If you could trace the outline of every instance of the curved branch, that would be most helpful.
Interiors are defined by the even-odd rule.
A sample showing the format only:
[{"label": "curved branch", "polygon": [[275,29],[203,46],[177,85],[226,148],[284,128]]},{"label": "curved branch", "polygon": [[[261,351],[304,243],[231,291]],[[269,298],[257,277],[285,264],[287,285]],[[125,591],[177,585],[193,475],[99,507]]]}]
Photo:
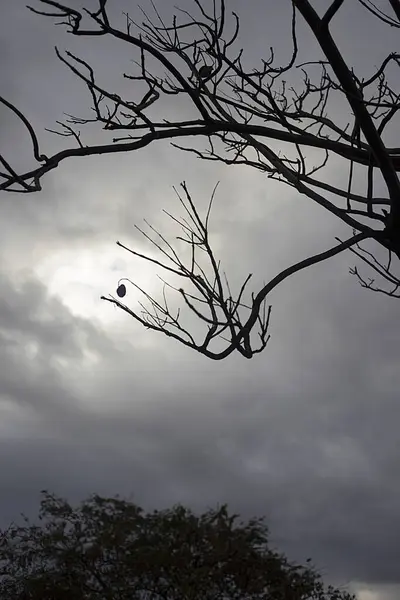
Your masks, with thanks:
[{"label": "curved branch", "polygon": [[307,258],[287,268],[282,271],[260,290],[253,302],[252,313],[237,338],[237,342],[244,338],[248,339],[251,331],[257,320],[258,313],[264,300],[269,293],[282,282],[289,277],[298,272],[313,265],[326,260],[340,253],[363,240],[370,238],[372,236],[367,233],[360,233],[330,249],[323,252]]},{"label": "curved branch", "polygon": [[[192,250],[191,266],[187,267],[167,240],[150,225],[148,226],[167,247],[168,251],[163,250],[159,243],[142,232],[147,239],[173,263],[174,267],[132,250],[118,242],[119,246],[124,248],[137,257],[153,263],[193,284],[200,296],[195,296],[179,288],[166,284],[180,294],[188,308],[208,329],[202,342],[197,344],[192,335],[180,324],[178,311],[177,316],[172,315],[164,294],[164,307],[133,282],[134,287],[142,292],[150,302],[155,312],[151,313],[140,304],[145,312],[143,317],[115,298],[100,297],[117,306],[147,328],[160,332],[179,341],[185,345],[214,360],[222,360],[237,351],[248,360],[265,348],[270,338],[268,334],[271,311],[271,306],[265,311],[267,295],[287,278],[304,269],[337,255],[364,240],[374,236],[374,232],[361,232],[331,248],[323,252],[307,258],[283,270],[259,291],[252,299],[250,307],[242,302],[242,296],[250,277],[249,275],[241,287],[238,298],[234,301],[228,284],[229,297],[226,297],[220,271],[220,266],[208,241],[208,222],[211,203],[208,208],[205,221],[206,226],[196,209],[185,183],[180,184],[185,193],[187,205],[178,193],[179,199],[187,212],[192,223],[178,219],[167,213],[183,230],[187,238],[178,238],[191,244]],[[197,248],[205,251],[209,261],[214,279],[212,285],[202,269],[202,276],[198,275],[195,269],[198,265],[194,254]],[[217,338],[223,339],[227,344],[224,350],[216,352],[209,348],[210,343]],[[259,328],[260,346],[252,347],[251,334],[257,324]],[[209,308],[210,316],[206,316],[203,311],[198,309],[193,302],[201,303]],[[251,312],[243,324],[239,312],[243,307]],[[231,338],[226,338],[221,335],[227,330]],[[217,311],[222,312],[222,318],[218,317]]]},{"label": "curved branch", "polygon": [[35,131],[28,119],[24,116],[22,112],[18,109],[11,103],[4,98],[5,97],[0,96],[0,102],[17,115],[17,116],[23,123],[27,129],[31,138],[33,149],[34,158],[39,162],[47,161],[48,159],[46,155],[40,153],[39,144]]}]

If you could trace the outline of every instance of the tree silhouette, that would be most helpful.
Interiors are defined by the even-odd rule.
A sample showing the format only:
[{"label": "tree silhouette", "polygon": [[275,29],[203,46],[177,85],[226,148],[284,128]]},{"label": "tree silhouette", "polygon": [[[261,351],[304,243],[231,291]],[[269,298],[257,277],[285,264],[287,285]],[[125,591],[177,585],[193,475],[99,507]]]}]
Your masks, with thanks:
[{"label": "tree silhouette", "polygon": [[156,600],[217,600],[224,598],[231,600],[262,600],[270,597],[276,600],[353,600],[354,596],[342,590],[325,586],[308,558],[307,567],[291,562],[282,554],[270,548],[268,531],[263,518],[237,523],[238,515],[230,514],[226,504],[217,509],[198,515],[179,504],[167,510],[144,513],[142,507],[118,497],[106,498],[94,494],[75,508],[64,500],[44,490],[39,515],[40,524],[33,524],[25,517],[26,526],[12,525],[0,533],[0,595],[3,600],[109,600],[141,600],[149,598]]},{"label": "tree silhouette", "polygon": [[[350,269],[362,286],[400,299],[400,181],[400,147],[388,147],[385,142],[387,132],[399,118],[400,94],[390,81],[400,66],[400,53],[390,52],[368,78],[357,76],[340,51],[331,31],[331,26],[345,0],[332,0],[322,17],[308,0],[290,0],[292,51],[288,64],[277,66],[274,51],[249,72],[243,65],[244,49],[235,50],[240,26],[239,16],[234,12],[228,15],[225,0],[193,1],[193,14],[179,8],[169,24],[165,23],[152,0],[154,17],[150,18],[143,10],[144,22],[138,23],[126,12],[124,29],[116,27],[108,12],[108,0],[99,0],[97,11],[79,10],[54,0],[38,0],[38,7],[29,7],[33,12],[60,20],[72,35],[81,37],[108,36],[116,39],[129,50],[137,49],[136,72],[123,74],[123,78],[135,81],[136,99],[128,99],[101,86],[90,63],[68,51],[62,54],[56,47],[57,57],[86,85],[92,100],[92,118],[67,115],[56,134],[72,138],[74,145],[51,156],[42,154],[34,127],[18,109],[4,98],[0,99],[23,123],[32,142],[33,155],[39,166],[21,174],[1,155],[0,190],[29,193],[41,190],[42,177],[68,158],[136,151],[160,140],[170,140],[173,148],[193,153],[201,159],[251,167],[293,188],[352,228],[352,236],[325,251],[289,266],[248,299],[244,298],[250,276],[246,278],[238,293],[233,296],[226,277],[209,243],[209,209],[204,219],[199,215],[185,182],[180,199],[188,217],[183,219],[169,215],[183,230],[182,240],[188,244],[191,256],[187,265],[163,235],[151,227],[151,234],[142,232],[164,256],[166,263],[141,254],[118,242],[120,246],[144,260],[153,262],[191,285],[191,291],[165,283],[180,294],[184,304],[206,329],[200,340],[182,323],[180,311],[172,311],[165,294],[161,302],[138,288],[150,302],[139,313],[119,300],[126,295],[126,287],[119,287],[118,297],[104,297],[148,328],[158,331],[218,361],[237,351],[248,359],[267,345],[271,306],[266,306],[268,294],[287,277],[349,249],[379,276],[380,283],[361,274],[357,266]],[[387,0],[384,7],[379,7],[370,0],[356,0],[360,13],[365,12],[388,28],[400,28],[400,0]],[[297,30],[299,16],[321,48],[321,59],[306,63],[299,62]],[[194,117],[186,120],[162,118],[164,102],[171,96],[185,100]],[[80,128],[95,123],[114,136],[104,145],[87,145],[82,141]],[[385,263],[360,243],[371,239],[388,255]],[[344,99],[349,112],[341,118],[333,118],[335,103]],[[301,88],[289,87],[288,81],[295,70],[304,74]],[[307,148],[320,152],[320,163],[312,166],[306,155]],[[182,147],[185,138],[205,140],[203,147]],[[335,166],[335,181],[331,181],[325,168],[329,162]],[[207,259],[208,267],[204,270],[197,259],[200,250]],[[273,146],[284,143],[289,153],[284,155]],[[154,63],[166,71],[163,76],[155,75]],[[376,193],[379,182],[383,182],[384,194]],[[363,184],[364,194],[358,191]]]}]

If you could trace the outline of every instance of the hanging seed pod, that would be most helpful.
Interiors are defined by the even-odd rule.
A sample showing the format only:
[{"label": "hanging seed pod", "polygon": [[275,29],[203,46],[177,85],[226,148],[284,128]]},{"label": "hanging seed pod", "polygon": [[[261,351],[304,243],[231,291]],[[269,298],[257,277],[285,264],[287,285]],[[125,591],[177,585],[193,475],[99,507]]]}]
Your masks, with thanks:
[{"label": "hanging seed pod", "polygon": [[200,68],[199,73],[199,77],[202,79],[204,79],[210,76],[212,72],[213,69],[212,66],[206,65],[204,65]]},{"label": "hanging seed pod", "polygon": [[122,298],[123,297],[126,295],[126,286],[124,284],[120,284],[117,289],[117,295]]}]

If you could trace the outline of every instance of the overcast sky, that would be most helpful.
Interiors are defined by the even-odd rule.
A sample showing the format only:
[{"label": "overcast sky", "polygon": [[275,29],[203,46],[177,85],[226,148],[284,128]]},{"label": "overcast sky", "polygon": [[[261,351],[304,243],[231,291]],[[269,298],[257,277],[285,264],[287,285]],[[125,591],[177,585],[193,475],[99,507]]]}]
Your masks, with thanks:
[{"label": "overcast sky", "polygon": [[[140,326],[99,297],[114,292],[119,277],[128,276],[155,293],[160,291],[154,272],[115,245],[116,240],[141,250],[146,248],[133,226],[145,217],[171,235],[178,235],[163,217],[162,208],[180,213],[173,187],[185,179],[200,209],[204,210],[216,181],[220,181],[210,227],[218,254],[234,281],[252,272],[256,281],[268,280],[289,264],[335,244],[334,235],[347,236],[352,232],[305,198],[249,169],[202,162],[161,142],[131,155],[69,160],[43,179],[43,192],[31,195],[0,193],[0,526],[5,526],[21,512],[35,516],[43,488],[76,502],[93,493],[131,495],[144,509],[165,508],[178,501],[200,511],[224,502],[245,517],[266,515],[274,544],[296,561],[311,556],[327,581],[351,585],[360,600],[392,600],[400,595],[400,465],[399,460],[400,378],[400,302],[362,289],[348,271],[355,257],[349,252],[294,276],[272,293],[271,340],[266,350],[249,362],[237,355],[216,363]],[[0,0],[1,94],[18,106],[34,123],[48,155],[69,142],[45,132],[44,127],[54,128],[64,112],[84,114],[91,103],[85,89],[55,57],[54,46],[71,50],[99,66],[105,84],[113,86],[134,56],[131,50],[102,38],[74,39],[50,21],[26,10],[24,0]],[[290,2],[229,1],[242,18],[241,44],[252,67],[274,46],[285,61],[289,51]],[[365,75],[399,44],[396,35],[348,0],[334,25],[345,57]],[[26,133],[12,115],[1,108],[0,150],[26,170],[34,166]],[[315,59],[316,46],[307,28],[301,23],[299,44],[305,60]],[[113,0],[117,20],[130,2]],[[162,0],[163,14],[171,14],[173,2]],[[345,188],[347,171],[333,174]],[[181,0],[181,7],[191,8],[190,0]],[[85,141],[97,139],[94,132]],[[319,0],[317,8],[329,3]]]}]

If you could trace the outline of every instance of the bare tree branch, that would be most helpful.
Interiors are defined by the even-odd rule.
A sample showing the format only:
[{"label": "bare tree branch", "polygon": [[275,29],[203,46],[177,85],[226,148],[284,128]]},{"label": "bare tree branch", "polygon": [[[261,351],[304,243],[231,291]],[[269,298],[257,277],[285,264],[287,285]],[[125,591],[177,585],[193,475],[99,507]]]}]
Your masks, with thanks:
[{"label": "bare tree branch", "polygon": [[[138,229],[161,255],[161,260],[141,254],[118,242],[120,247],[191,285],[191,290],[163,281],[163,302],[153,298],[133,282],[129,282],[146,298],[140,313],[113,297],[106,298],[148,328],[164,333],[213,359],[221,359],[236,351],[249,358],[266,348],[271,308],[266,309],[266,297],[277,285],[295,273],[348,249],[376,272],[389,289],[379,288],[360,275],[358,268],[350,269],[362,286],[398,298],[399,280],[395,270],[400,258],[400,147],[387,147],[385,133],[399,122],[400,93],[394,73],[400,69],[400,52],[389,52],[367,78],[358,78],[341,53],[330,29],[346,3],[342,0],[330,0],[320,17],[310,0],[290,0],[292,9],[290,26],[291,54],[286,64],[276,64],[274,49],[251,70],[244,68],[244,49],[235,50],[241,26],[237,13],[228,14],[225,0],[211,0],[207,7],[201,0],[192,0],[193,13],[179,7],[167,24],[152,0],[152,16],[142,9],[143,21],[139,23],[125,12],[125,27],[115,27],[107,0],[98,0],[97,10],[78,9],[54,0],[37,0],[30,10],[62,24],[75,37],[109,36],[137,53],[133,72],[123,74],[123,79],[135,82],[134,94],[128,98],[104,87],[90,63],[72,52],[56,50],[57,57],[89,91],[91,116],[66,115],[66,121],[56,121],[61,130],[47,129],[74,143],[49,157],[41,151],[34,127],[18,108],[0,96],[0,102],[15,115],[26,129],[36,164],[23,173],[12,166],[12,161],[0,155],[0,191],[29,193],[41,190],[43,177],[66,160],[96,155],[135,151],[165,139],[177,150],[191,152],[200,159],[251,167],[295,189],[352,228],[354,236],[335,247],[286,268],[244,303],[250,276],[245,279],[235,300],[209,242],[209,217],[215,189],[204,221],[200,216],[185,183],[180,200],[187,216],[178,219],[166,211],[167,216],[182,229],[180,239],[191,255],[187,264],[167,239],[150,225],[148,232]],[[359,8],[389,27],[400,27],[400,0],[387,0],[385,7],[370,0],[358,0]],[[321,59],[301,63],[297,30],[300,17],[321,48]],[[184,307],[206,330],[200,341],[184,326],[180,310],[173,312],[166,294],[175,290]],[[163,102],[172,96],[185,101],[192,114],[191,119],[163,119]],[[82,132],[95,124],[110,136],[103,145],[86,144]],[[383,266],[360,242],[371,239],[389,253],[388,265]],[[333,117],[336,100],[345,100],[349,112],[343,119]],[[300,73],[303,83],[295,88],[289,83],[292,73]],[[328,179],[328,165],[335,166],[335,183]],[[312,164],[306,152],[311,148],[318,157]],[[210,349],[217,340],[225,342],[222,350]],[[377,193],[377,178],[381,177],[385,188]],[[202,266],[199,256],[207,257],[207,268]],[[119,293],[126,293],[125,283],[120,283]],[[156,76],[155,64],[165,73]],[[251,334],[259,335],[255,345]]]},{"label": "bare tree branch", "polygon": [[[246,358],[250,359],[265,348],[270,338],[268,331],[270,322],[271,306],[266,307],[267,295],[282,282],[293,274],[336,255],[368,238],[368,233],[354,233],[353,237],[326,251],[303,260],[282,271],[245,303],[242,298],[252,274],[247,276],[240,288],[238,295],[234,299],[227,279],[222,280],[220,263],[216,258],[209,242],[209,219],[213,193],[204,221],[200,216],[184,181],[181,185],[185,195],[184,199],[177,193],[181,202],[189,217],[189,222],[168,214],[180,227],[183,233],[178,239],[188,244],[191,250],[189,264],[183,262],[178,253],[167,239],[150,225],[148,225],[155,238],[138,229],[168,261],[166,263],[132,249],[119,242],[117,244],[138,258],[156,265],[182,279],[194,288],[194,294],[181,287],[175,287],[164,282],[166,286],[180,294],[186,306],[204,326],[206,330],[201,341],[196,342],[189,330],[182,324],[180,308],[174,315],[168,305],[164,289],[164,301],[162,305],[133,282],[127,279],[150,303],[150,309],[139,303],[142,309],[140,314],[113,296],[101,298],[115,305],[146,327],[177,340],[211,359],[220,360],[229,356],[232,352],[237,351]],[[208,261],[208,275],[197,259],[197,251],[204,251]],[[213,341],[222,339],[225,343],[224,348],[218,352],[210,348]],[[253,345],[251,337],[257,327],[258,345]]]},{"label": "bare tree branch", "polygon": [[370,0],[357,0],[375,16],[379,19],[385,23],[394,27],[400,27],[400,0],[388,0],[396,16],[396,20],[376,6],[376,4]]}]

